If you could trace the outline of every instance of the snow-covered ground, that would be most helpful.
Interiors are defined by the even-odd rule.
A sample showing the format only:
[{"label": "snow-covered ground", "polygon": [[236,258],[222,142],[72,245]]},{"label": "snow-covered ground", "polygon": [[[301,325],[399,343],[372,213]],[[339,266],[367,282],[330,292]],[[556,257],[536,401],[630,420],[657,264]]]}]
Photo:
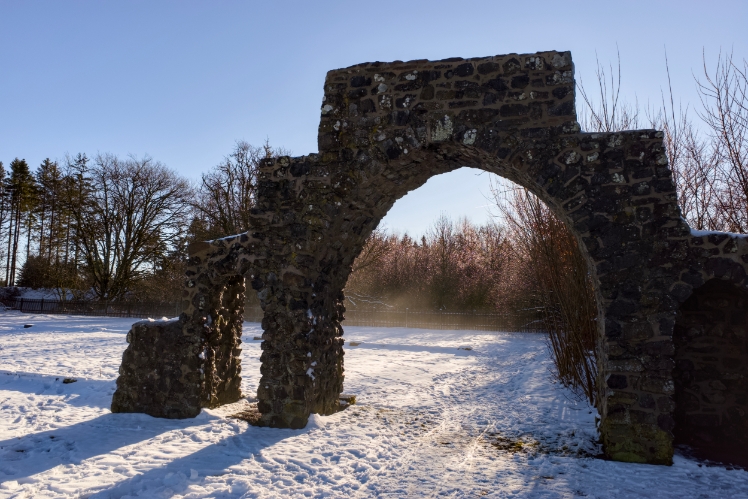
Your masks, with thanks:
[{"label": "snow-covered ground", "polygon": [[[330,417],[313,416],[305,430],[285,430],[253,427],[226,416],[240,410],[247,402],[204,412],[192,420],[162,420],[139,414],[111,414],[109,408],[130,319],[32,315],[0,312],[0,497],[27,498],[54,497],[178,497],[191,498],[246,497],[447,497],[748,498],[748,472],[700,464],[678,455],[672,467],[617,463],[598,459],[594,413],[585,403],[575,402],[566,391],[550,382],[548,355],[541,335],[386,328],[347,327],[345,338],[362,344],[346,347],[346,392],[358,395],[358,404]],[[251,339],[260,333],[258,324],[246,323],[244,337],[244,392],[252,395],[259,379],[260,342]],[[76,378],[76,383],[62,384],[64,378]]]}]

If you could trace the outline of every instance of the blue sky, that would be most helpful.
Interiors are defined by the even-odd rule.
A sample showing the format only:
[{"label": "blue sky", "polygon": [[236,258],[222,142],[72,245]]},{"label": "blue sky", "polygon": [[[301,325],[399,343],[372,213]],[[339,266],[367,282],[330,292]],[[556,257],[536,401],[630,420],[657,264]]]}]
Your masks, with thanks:
[{"label": "blue sky", "polygon": [[[676,100],[693,106],[699,103],[692,74],[699,74],[703,49],[708,61],[714,61],[719,51],[732,50],[739,59],[748,57],[747,1],[535,1],[531,2],[475,1],[265,1],[20,1],[0,0],[0,160],[7,164],[18,155],[35,167],[46,157],[62,159],[66,153],[148,154],[194,181],[229,153],[237,139],[260,145],[266,138],[298,155],[316,152],[316,134],[325,72],[361,62],[474,56],[547,50],[572,50],[578,79],[593,85],[596,55],[603,64],[614,63],[619,48],[623,75],[622,92],[628,100],[656,104],[667,81],[663,56],[667,49]],[[399,201],[384,221],[390,229],[421,234],[441,211],[485,221],[489,177],[465,170],[432,179],[423,187]]]}]

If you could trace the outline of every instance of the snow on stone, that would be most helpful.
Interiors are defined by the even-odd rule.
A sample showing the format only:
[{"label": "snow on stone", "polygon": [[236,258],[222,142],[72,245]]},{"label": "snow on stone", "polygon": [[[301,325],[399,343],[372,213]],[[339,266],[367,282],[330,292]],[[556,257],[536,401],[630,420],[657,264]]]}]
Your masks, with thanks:
[{"label": "snow on stone", "polygon": [[718,231],[702,230],[691,228],[690,231],[691,235],[695,237],[700,237],[714,235],[727,235],[734,239],[737,238],[748,238],[748,234],[735,233]]},{"label": "snow on stone", "polygon": [[[312,415],[305,430],[258,428],[227,417],[247,405],[247,401],[202,412],[196,419],[166,420],[139,414],[110,414],[109,406],[131,319],[18,314],[4,311],[0,319],[0,498],[73,497],[110,498],[159,497],[194,498],[275,497],[449,497],[628,498],[748,498],[748,472],[704,465],[677,454],[672,467],[618,463],[597,459],[595,411],[549,380],[550,363],[543,338],[539,335],[393,328],[346,327],[346,340],[361,344],[346,351],[346,393],[357,394],[357,404],[333,416]],[[245,323],[243,362],[243,391],[251,397],[259,381],[260,342],[250,339],[261,334],[258,324]],[[23,329],[24,323],[35,323],[34,329]],[[64,377],[78,380],[64,385]]]}]

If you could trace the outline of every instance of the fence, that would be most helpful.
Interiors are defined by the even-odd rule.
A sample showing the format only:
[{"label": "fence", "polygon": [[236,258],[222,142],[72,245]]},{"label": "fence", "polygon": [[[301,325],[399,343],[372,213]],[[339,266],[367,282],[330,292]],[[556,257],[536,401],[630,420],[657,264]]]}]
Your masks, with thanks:
[{"label": "fence", "polygon": [[176,317],[181,311],[178,303],[157,303],[125,302],[106,302],[73,300],[59,301],[55,300],[35,299],[14,298],[0,300],[2,304],[6,307],[26,313],[61,314],[99,316],[145,318]]},{"label": "fence", "polygon": [[[349,308],[345,313],[344,326],[400,327],[451,330],[474,330],[528,332],[540,332],[544,330],[538,314],[533,310],[510,313],[489,313],[416,310],[392,308]],[[13,298],[0,300],[4,306],[26,313],[61,314],[118,317],[147,318],[174,317],[181,314],[180,303],[163,303],[159,304],[135,302],[58,301],[54,300]],[[261,322],[263,315],[262,309],[258,306],[248,306],[245,310],[244,320],[251,322]]]},{"label": "fence", "polygon": [[528,332],[540,332],[544,331],[539,315],[534,310],[511,313],[489,313],[438,311],[399,309],[395,308],[387,309],[380,308],[374,309],[356,309],[350,308],[345,313],[344,326],[402,327],[453,330],[474,330]]}]

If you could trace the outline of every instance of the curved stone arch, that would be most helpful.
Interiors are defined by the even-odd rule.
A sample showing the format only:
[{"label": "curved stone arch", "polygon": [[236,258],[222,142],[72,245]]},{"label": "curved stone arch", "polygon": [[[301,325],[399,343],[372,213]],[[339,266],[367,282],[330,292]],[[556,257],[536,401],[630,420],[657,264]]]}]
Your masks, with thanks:
[{"label": "curved stone arch", "polygon": [[[270,160],[262,167],[255,229],[256,249],[266,256],[254,272],[253,288],[273,298],[262,300],[266,312],[263,363],[268,365],[257,392],[264,425],[302,427],[311,411],[327,413],[335,409],[342,384],[342,290],[354,259],[366,237],[396,200],[434,175],[467,165],[496,173],[530,189],[566,221],[579,240],[596,276],[601,322],[599,347],[601,431],[607,454],[616,459],[667,463],[672,456],[672,332],[679,268],[673,261],[673,248],[682,243],[689,229],[681,219],[660,132],[648,130],[605,134],[582,134],[575,119],[573,67],[568,52],[467,59],[366,64],[327,73],[319,136],[320,155]],[[269,364],[291,366],[273,375]],[[266,251],[273,245],[286,251]]]},{"label": "curved stone arch", "polygon": [[[722,234],[693,234],[681,217],[660,131],[648,130],[598,134],[580,133],[575,114],[573,65],[568,51],[480,58],[364,64],[328,72],[318,137],[319,154],[265,159],[258,172],[257,206],[251,211],[252,228],[248,233],[192,246],[184,296],[184,311],[171,333],[186,344],[160,371],[160,379],[168,379],[166,393],[156,401],[137,401],[138,390],[163,390],[163,384],[153,387],[124,363],[112,409],[162,414],[157,404],[187,407],[168,417],[186,417],[199,411],[194,399],[206,406],[236,399],[238,392],[223,387],[238,386],[238,341],[241,325],[242,275],[250,280],[264,310],[261,381],[257,391],[261,425],[302,428],[311,412],[335,412],[343,385],[342,290],[363,243],[395,201],[432,176],[466,165],[492,172],[528,188],[560,216],[578,239],[595,278],[599,317],[598,370],[600,429],[606,455],[617,460],[657,463],[671,463],[673,432],[673,330],[678,306],[711,275],[746,283],[747,242]],[[169,383],[191,394],[187,404],[182,392],[169,391]],[[129,346],[127,352],[149,348],[137,341]]]}]

